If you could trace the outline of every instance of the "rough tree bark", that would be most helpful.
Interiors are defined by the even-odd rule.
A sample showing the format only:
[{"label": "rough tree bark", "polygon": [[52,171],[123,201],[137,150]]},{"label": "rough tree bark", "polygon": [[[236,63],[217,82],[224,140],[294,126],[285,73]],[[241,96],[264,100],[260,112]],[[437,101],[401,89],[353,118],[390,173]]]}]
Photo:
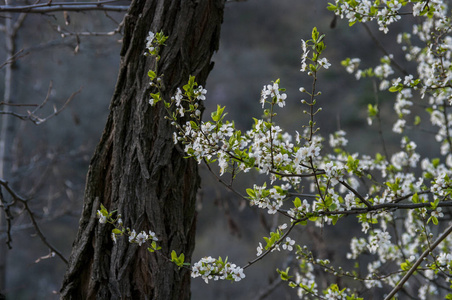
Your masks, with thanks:
[{"label": "rough tree bark", "polygon": [[119,75],[110,108],[110,113],[100,142],[91,161],[87,179],[83,209],[78,231],[61,291],[61,298],[69,299],[190,299],[190,274],[186,269],[179,269],[161,255],[147,252],[146,248],[131,244],[124,237],[114,244],[110,238],[112,226],[99,224],[95,214],[101,203],[110,210],[118,210],[123,216],[124,225],[137,230],[151,230],[156,232],[162,248],[161,253],[169,257],[172,250],[184,254],[189,261],[194,248],[195,236],[195,196],[200,183],[196,161],[184,159],[181,149],[173,145],[171,124],[164,118],[165,112],[161,102],[153,109],[148,103],[150,89],[147,74],[153,63],[153,59],[144,57],[145,41],[149,31],[157,32],[161,30],[170,37],[162,51],[159,68],[164,75],[163,80],[166,88],[163,94],[168,99],[178,87],[186,83],[190,75],[195,75],[199,84],[204,84],[211,69],[211,56],[218,47],[220,28],[223,16],[224,0],[134,0],[126,17]]}]

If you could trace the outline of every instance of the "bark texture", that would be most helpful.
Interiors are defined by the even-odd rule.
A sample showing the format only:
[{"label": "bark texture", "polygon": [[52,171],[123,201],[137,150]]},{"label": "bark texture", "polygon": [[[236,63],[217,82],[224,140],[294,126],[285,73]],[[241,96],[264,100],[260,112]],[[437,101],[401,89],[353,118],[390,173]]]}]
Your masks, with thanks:
[{"label": "bark texture", "polygon": [[126,18],[120,69],[116,87],[111,103],[109,116],[100,142],[91,161],[87,179],[83,209],[78,231],[61,291],[61,299],[190,299],[190,275],[187,270],[179,269],[161,255],[149,253],[145,247],[129,244],[126,238],[120,238],[117,244],[113,243],[110,237],[112,226],[99,224],[95,214],[101,203],[110,210],[118,210],[123,216],[124,225],[137,230],[155,231],[160,241],[161,253],[169,257],[172,250],[185,255],[189,261],[194,248],[195,238],[195,198],[200,182],[195,161],[184,159],[180,147],[175,147],[172,141],[173,128],[165,118],[162,102],[153,109],[148,103],[150,89],[147,73],[154,61],[144,56],[146,38],[149,31],[157,32],[161,31],[170,36],[162,50],[159,69],[164,75],[165,92],[163,96],[168,99],[178,87],[186,83],[190,75],[195,75],[199,84],[204,84],[212,66],[210,57],[218,49],[220,29],[223,15],[224,0],[133,0]]}]

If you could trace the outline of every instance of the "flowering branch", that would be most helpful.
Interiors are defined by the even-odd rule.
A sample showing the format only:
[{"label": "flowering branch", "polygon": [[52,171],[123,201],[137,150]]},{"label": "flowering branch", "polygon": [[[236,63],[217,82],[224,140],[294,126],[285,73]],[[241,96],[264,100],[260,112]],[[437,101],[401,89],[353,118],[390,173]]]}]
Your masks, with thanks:
[{"label": "flowering branch", "polygon": [[[328,69],[331,63],[322,55],[325,48],[324,36],[314,27],[309,40],[302,40],[301,70],[313,79],[309,92],[301,86],[300,91],[309,100],[300,100],[306,116],[301,132],[291,135],[279,126],[275,110],[284,109],[288,97],[279,79],[263,86],[259,100],[263,110],[263,117],[255,120],[250,129],[243,131],[236,129],[234,122],[226,120],[225,108],[220,106],[205,121],[201,116],[201,102],[205,100],[207,92],[191,75],[186,84],[178,88],[171,99],[162,99],[162,75],[158,68],[160,50],[166,40],[163,33],[150,33],[147,39],[146,54],[155,60],[154,68],[148,72],[151,89],[149,105],[165,105],[168,119],[174,127],[173,140],[187,156],[205,164],[217,180],[240,197],[271,215],[278,214],[291,221],[276,227],[257,248],[257,256],[241,268],[220,258],[205,257],[191,267],[193,277],[201,276],[206,282],[211,279],[227,279],[237,281],[245,277],[243,271],[276,250],[296,251],[297,269],[276,270],[282,280],[297,289],[300,298],[312,296],[316,299],[360,299],[361,292],[350,287],[343,288],[327,277],[323,280],[318,276],[345,276],[361,282],[365,290],[390,286],[393,296],[416,271],[421,275],[416,283],[410,286],[425,300],[427,293],[435,294],[440,286],[437,273],[450,280],[452,273],[452,258],[448,234],[442,234],[431,244],[436,227],[443,228],[446,220],[450,219],[450,211],[442,209],[452,206],[452,145],[450,136],[452,115],[450,111],[452,99],[450,58],[452,54],[451,40],[452,26],[446,5],[441,1],[366,1],[335,0],[329,7],[336,15],[348,20],[349,24],[377,21],[380,31],[388,33],[390,24],[400,21],[402,15],[411,14],[424,21],[414,27],[413,34],[404,33],[397,36],[407,59],[418,65],[417,75],[407,74],[399,63],[395,64],[392,55],[387,51],[374,68],[360,69],[360,58],[347,58],[342,63],[348,73],[355,74],[356,79],[372,77],[377,104],[368,106],[368,123],[378,120],[384,155],[377,153],[370,155],[348,152],[346,132],[341,130],[329,134],[329,148],[325,146],[325,138],[321,136],[316,116],[321,110],[318,72]],[[343,217],[355,215],[355,220],[364,234],[360,237],[352,236],[347,258],[356,262],[352,271],[343,271],[341,267],[335,268],[328,259],[316,258],[307,246],[296,244],[294,227],[312,225],[319,227],[338,225]],[[384,121],[380,112],[377,90],[388,91],[395,95],[394,110],[397,119],[392,128],[393,134],[402,134],[400,148],[390,153],[384,144],[381,126]],[[416,143],[405,134],[404,129],[418,127],[429,120],[440,146],[441,158],[422,157],[418,152]],[[267,179],[246,189],[246,197],[231,184],[220,178],[224,173],[231,172],[232,178],[253,170]],[[189,268],[182,253],[173,252],[169,259],[179,267]],[[407,117],[417,112],[414,107],[426,108],[428,117]],[[359,258],[366,255],[367,273],[363,273]],[[218,175],[208,166],[213,162],[219,165]],[[404,78],[396,76],[393,67],[401,69]],[[424,44],[424,48],[412,45],[411,35],[417,38],[415,45]],[[134,230],[117,228],[117,235]],[[447,240],[442,248],[437,247],[441,240]],[[402,273],[411,274],[400,281]],[[410,6],[410,12],[402,11]],[[420,253],[426,247],[429,252]],[[426,259],[431,253],[431,262]]]}]

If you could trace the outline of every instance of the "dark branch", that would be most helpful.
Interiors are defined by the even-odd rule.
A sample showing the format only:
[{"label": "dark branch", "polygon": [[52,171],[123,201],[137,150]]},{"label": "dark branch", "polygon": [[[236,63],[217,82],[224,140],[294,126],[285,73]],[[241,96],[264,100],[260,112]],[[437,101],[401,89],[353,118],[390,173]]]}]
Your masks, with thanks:
[{"label": "dark branch", "polygon": [[0,13],[45,13],[63,11],[74,11],[78,12],[83,11],[105,11],[124,12],[128,10],[129,6],[123,5],[112,5],[109,3],[114,3],[119,1],[103,1],[99,2],[79,2],[67,3],[61,2],[53,3],[51,2],[43,4],[24,5],[22,6],[4,5],[0,6]]},{"label": "dark branch", "polygon": [[[4,114],[7,115],[11,115],[18,118],[22,120],[28,120],[35,124],[35,125],[39,125],[56,116],[64,110],[74,98],[78,94],[81,92],[81,89],[71,94],[71,95],[60,108],[54,107],[54,112],[45,117],[41,118],[42,117],[37,116],[37,112],[43,108],[49,100],[52,88],[52,82],[50,82],[48,90],[46,97],[42,103],[37,105],[38,104],[32,104],[27,106],[32,106],[37,107],[32,111],[27,111],[27,114],[20,114],[15,112],[9,111],[0,111],[0,115]],[[0,105],[11,105],[1,101]],[[12,106],[26,106],[23,104],[18,104]]]},{"label": "dark branch", "polygon": [[359,198],[361,202],[367,206],[369,208],[373,207],[372,206],[371,204],[354,189],[348,184],[344,181],[339,181],[339,183],[340,183],[344,186],[354,194],[355,194],[355,196]]},{"label": "dark branch", "polygon": [[7,192],[9,193],[13,200],[13,203],[8,204],[8,206],[12,205],[15,202],[19,202],[23,205],[25,210],[26,210],[35,229],[42,242],[53,252],[58,256],[67,264],[69,264],[68,263],[67,259],[63,256],[61,252],[60,252],[48,242],[46,238],[42,232],[34,216],[34,214],[31,210],[28,205],[28,201],[17,193],[9,186],[8,182],[2,179],[0,179],[0,185],[4,187]]}]

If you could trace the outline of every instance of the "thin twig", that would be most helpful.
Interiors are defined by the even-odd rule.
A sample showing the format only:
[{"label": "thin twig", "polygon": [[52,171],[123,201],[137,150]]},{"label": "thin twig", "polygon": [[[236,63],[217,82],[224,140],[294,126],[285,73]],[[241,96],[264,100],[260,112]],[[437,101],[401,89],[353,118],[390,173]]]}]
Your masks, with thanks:
[{"label": "thin twig", "polygon": [[241,198],[247,201],[250,201],[247,198],[235,190],[232,186],[228,184],[219,177],[211,168],[208,162],[204,159],[204,162],[209,171],[217,180],[219,182],[232,192]]},{"label": "thin twig", "polygon": [[382,124],[380,113],[380,106],[378,94],[378,90],[377,85],[375,80],[373,80],[373,84],[374,92],[377,108],[377,112],[376,116],[378,121],[378,129],[379,135],[381,142],[383,150],[386,160],[387,161],[389,162],[389,157],[388,152],[386,146],[385,140],[383,135]]},{"label": "thin twig", "polygon": [[24,53],[23,54],[24,50],[25,49],[21,49],[12,56],[10,57],[4,62],[0,65],[0,69],[9,64],[13,64],[15,62],[19,59],[23,57],[24,57],[29,54],[28,52]]},{"label": "thin twig", "polygon": [[[22,120],[28,120],[35,124],[35,125],[39,125],[43,123],[56,116],[64,110],[74,98],[78,94],[81,92],[81,88],[77,91],[72,93],[71,95],[61,107],[59,108],[54,107],[54,112],[43,118],[37,116],[37,112],[43,108],[49,100],[52,88],[52,82],[50,82],[47,94],[45,98],[42,103],[38,104],[31,104],[26,106],[30,106],[37,107],[32,111],[30,111],[26,114],[20,114],[15,112],[9,111],[0,111],[0,115],[4,114],[5,115],[11,115],[18,118]],[[15,106],[25,106],[25,104],[20,104],[12,105],[8,103],[8,105]],[[0,104],[7,104],[2,102]]]},{"label": "thin twig", "polygon": [[42,232],[38,224],[37,223],[33,213],[30,209],[27,202],[22,202],[31,220],[38,235],[41,239],[42,242],[58,256],[63,260],[65,264],[69,264],[68,263],[67,259],[63,256],[61,252],[60,252],[48,242],[46,238]]},{"label": "thin twig", "polygon": [[284,238],[288,236],[289,234],[297,224],[301,222],[306,219],[302,219],[304,220],[298,220],[292,223],[288,230],[281,236],[279,240],[274,243],[273,246],[272,246],[263,253],[253,260],[248,262],[247,264],[243,266],[243,269],[245,269],[249,267],[265,257],[266,256],[277,246],[282,242]]},{"label": "thin twig", "polygon": [[257,300],[261,300],[267,298],[279,285],[283,283],[283,281],[280,276],[271,283],[267,285],[266,284],[266,288],[260,291],[258,295],[253,299]]},{"label": "thin twig", "polygon": [[409,74],[406,70],[397,63],[386,50],[379,40],[377,39],[370,29],[366,23],[359,23],[364,27],[366,31],[377,46],[390,60],[391,64],[393,64],[400,72],[406,76],[410,75]]},{"label": "thin twig", "polygon": [[68,264],[68,262],[66,258],[53,246],[49,243],[44,235],[41,230],[35,219],[34,214],[29,207],[27,199],[26,199],[22,197],[18,194],[9,186],[8,182],[2,179],[0,179],[0,183],[11,196],[14,200],[21,203],[24,207],[24,208],[27,212],[36,231],[42,242],[58,256],[67,264]]},{"label": "thin twig", "polygon": [[72,32],[61,28],[60,26],[56,27],[57,32],[61,34],[61,37],[66,38],[64,37],[71,36],[77,36],[75,37],[84,36],[113,36],[117,34],[120,34],[124,24],[122,21],[121,23],[119,23],[118,27],[110,31],[106,32],[88,32],[90,31],[82,32]]},{"label": "thin twig", "polygon": [[7,106],[22,107],[35,107],[40,105],[38,104],[34,104],[18,103],[7,103],[2,101],[1,103],[0,101],[0,106],[3,105]]}]

